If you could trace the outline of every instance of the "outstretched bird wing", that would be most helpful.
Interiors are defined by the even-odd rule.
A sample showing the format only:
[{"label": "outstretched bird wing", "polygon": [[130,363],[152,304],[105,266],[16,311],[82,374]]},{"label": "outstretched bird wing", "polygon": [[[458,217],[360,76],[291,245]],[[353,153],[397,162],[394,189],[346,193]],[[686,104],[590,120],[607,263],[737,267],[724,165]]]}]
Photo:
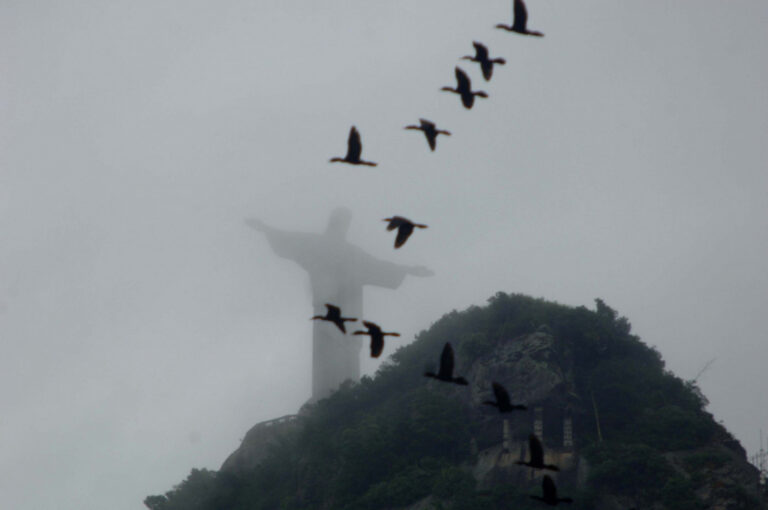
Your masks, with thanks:
[{"label": "outstretched bird wing", "polygon": [[359,161],[362,149],[362,146],[359,133],[354,125],[352,126],[350,132],[348,140],[348,150],[345,159],[349,161]]},{"label": "outstretched bird wing", "polygon": [[379,357],[383,350],[384,343],[383,339],[383,335],[379,334],[371,334],[370,351],[371,358],[375,358]]},{"label": "outstretched bird wing", "polygon": [[482,44],[477,42],[472,42],[476,52],[476,59],[482,61],[488,60],[488,52],[487,47]]},{"label": "outstretched bird wing", "polygon": [[495,397],[500,409],[507,408],[511,405],[509,395],[503,386],[497,382],[493,382],[492,384]]},{"label": "outstretched bird wing", "polygon": [[435,131],[427,132],[425,130],[425,135],[429,146],[432,152],[436,149],[436,142],[437,134]]},{"label": "outstretched bird wing", "polygon": [[420,123],[420,127],[425,130],[432,129],[433,129],[437,126],[434,123],[428,120],[419,118]]},{"label": "outstretched bird wing", "polygon": [[557,490],[553,480],[550,476],[546,475],[543,478],[542,484],[543,498],[550,501],[557,501]]},{"label": "outstretched bird wing", "polygon": [[541,443],[538,439],[534,434],[529,434],[529,444],[530,464],[534,466],[543,466],[543,448]]},{"label": "outstretched bird wing", "polygon": [[397,236],[395,242],[395,248],[401,247],[407,240],[410,236],[413,231],[414,227],[412,223],[408,222],[404,222],[400,224]]},{"label": "outstretched bird wing", "polygon": [[514,0],[514,13],[513,30],[524,31],[526,30],[527,22],[528,15],[526,7],[523,0]]},{"label": "outstretched bird wing", "polygon": [[451,345],[448,341],[445,345],[441,355],[439,374],[440,378],[449,380],[453,377],[454,363],[454,355],[453,350]]},{"label": "outstretched bird wing", "polygon": [[399,228],[402,224],[406,223],[410,223],[409,220],[399,216],[393,216],[393,217],[385,219],[385,221],[389,221],[387,228],[388,232],[389,231]]},{"label": "outstretched bird wing", "polygon": [[469,78],[464,71],[456,66],[455,70],[455,74],[457,81],[457,89],[460,91],[471,91],[471,83]]}]

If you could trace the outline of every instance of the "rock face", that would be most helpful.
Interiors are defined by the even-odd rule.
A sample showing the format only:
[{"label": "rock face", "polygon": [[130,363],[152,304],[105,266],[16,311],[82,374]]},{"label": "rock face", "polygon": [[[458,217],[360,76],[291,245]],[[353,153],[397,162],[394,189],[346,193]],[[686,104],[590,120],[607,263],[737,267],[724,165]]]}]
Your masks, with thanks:
[{"label": "rock face", "polygon": [[239,448],[229,455],[221,467],[219,471],[240,474],[248,472],[257,466],[268,454],[271,446],[275,445],[280,438],[295,431],[299,425],[298,415],[286,415],[281,417],[256,424],[246,434]]},{"label": "rock face", "polygon": [[[568,412],[567,388],[571,386],[567,369],[563,367],[563,359],[557,351],[555,338],[545,326],[532,334],[500,342],[490,352],[472,361],[470,366],[462,368],[467,372],[471,387],[468,408],[486,410],[483,415],[486,425],[482,430],[482,435],[493,438],[491,445],[477,437],[478,442],[487,446],[478,452],[472,471],[480,489],[484,490],[506,484],[520,487],[539,488],[544,474],[551,476],[559,486],[564,481],[573,486],[583,485],[588,467],[586,459],[574,452]],[[535,470],[515,463],[529,460],[528,436],[534,430],[545,448],[545,464],[554,464],[560,467],[560,472]],[[526,405],[528,410],[502,414],[489,406],[483,406],[482,401],[494,399],[489,381],[497,381],[507,390],[513,403]]]},{"label": "rock face", "polygon": [[496,381],[502,384],[507,390],[513,403],[532,403],[544,401],[564,385],[565,379],[564,371],[560,368],[560,361],[554,349],[555,341],[552,335],[544,330],[533,334],[500,343],[490,354],[480,357],[473,362],[468,372],[471,383],[471,405],[479,407],[484,400],[493,400],[493,395],[488,381]]}]

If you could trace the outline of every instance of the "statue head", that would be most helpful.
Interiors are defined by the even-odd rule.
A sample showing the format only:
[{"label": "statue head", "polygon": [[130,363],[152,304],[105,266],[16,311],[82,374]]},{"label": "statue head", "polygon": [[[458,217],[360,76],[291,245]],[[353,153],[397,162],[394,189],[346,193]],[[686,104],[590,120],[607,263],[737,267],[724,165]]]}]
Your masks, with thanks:
[{"label": "statue head", "polygon": [[330,215],[328,225],[326,229],[326,235],[341,240],[345,240],[351,221],[351,217],[352,215],[350,210],[344,207],[340,207],[333,210]]}]

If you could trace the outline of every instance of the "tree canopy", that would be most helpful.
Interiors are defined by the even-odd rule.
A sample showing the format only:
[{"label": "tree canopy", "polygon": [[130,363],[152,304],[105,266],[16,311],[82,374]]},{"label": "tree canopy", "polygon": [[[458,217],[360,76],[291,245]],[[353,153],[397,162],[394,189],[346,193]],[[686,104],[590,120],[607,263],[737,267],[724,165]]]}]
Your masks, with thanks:
[{"label": "tree canopy", "polygon": [[[690,480],[669,466],[665,453],[702,447],[715,440],[734,440],[704,409],[706,402],[694,382],[685,382],[665,370],[660,354],[631,333],[630,323],[598,298],[595,310],[566,306],[522,295],[498,293],[484,306],[449,312],[409,344],[398,349],[373,377],[363,377],[358,384],[349,383],[301,414],[301,427],[281,436],[258,467],[244,474],[195,470],[183,482],[164,495],[146,497],[145,505],[152,510],[339,509],[378,509],[404,507],[430,495],[433,508],[476,509],[508,508],[512,500],[517,508],[538,508],[524,488],[502,485],[479,491],[470,470],[475,461],[470,445],[473,439],[484,446],[477,414],[458,393],[463,389],[436,383],[422,376],[425,366],[434,363],[445,342],[451,342],[464,368],[502,344],[541,330],[554,337],[554,348],[570,363],[573,385],[572,392],[584,402],[594,401],[599,409],[602,442],[596,433],[595,416],[588,405],[575,410],[573,416],[577,452],[591,463],[591,475],[583,487],[565,487],[576,498],[575,509],[587,508],[601,491],[610,491],[667,508],[685,509],[688,501],[696,501]],[[691,473],[712,459],[694,460]]]}]

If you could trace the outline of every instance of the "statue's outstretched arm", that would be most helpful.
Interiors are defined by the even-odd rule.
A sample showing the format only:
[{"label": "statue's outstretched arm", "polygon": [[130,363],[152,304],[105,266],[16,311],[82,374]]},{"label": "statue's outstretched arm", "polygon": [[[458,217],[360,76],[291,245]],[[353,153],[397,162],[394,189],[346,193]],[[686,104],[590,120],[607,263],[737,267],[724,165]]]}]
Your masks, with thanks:
[{"label": "statue's outstretched arm", "polygon": [[251,217],[244,220],[247,225],[252,228],[260,232],[268,232],[274,229],[266,225],[261,219]]},{"label": "statue's outstretched arm", "polygon": [[424,266],[408,266],[406,269],[407,274],[414,276],[421,277],[432,277],[435,273],[431,270]]},{"label": "statue's outstretched arm", "polygon": [[244,219],[245,224],[255,230],[264,234],[269,244],[275,253],[279,256],[293,260],[306,268],[311,263],[312,255],[316,251],[312,249],[316,241],[314,235],[305,233],[289,232],[277,229],[268,225],[260,219],[252,217]]},{"label": "statue's outstretched arm", "polygon": [[414,266],[404,265],[377,259],[370,255],[364,252],[360,248],[354,247],[355,257],[351,266],[355,268],[362,284],[383,287],[393,289],[398,288],[406,276],[428,277],[434,274],[431,270],[424,266]]}]

